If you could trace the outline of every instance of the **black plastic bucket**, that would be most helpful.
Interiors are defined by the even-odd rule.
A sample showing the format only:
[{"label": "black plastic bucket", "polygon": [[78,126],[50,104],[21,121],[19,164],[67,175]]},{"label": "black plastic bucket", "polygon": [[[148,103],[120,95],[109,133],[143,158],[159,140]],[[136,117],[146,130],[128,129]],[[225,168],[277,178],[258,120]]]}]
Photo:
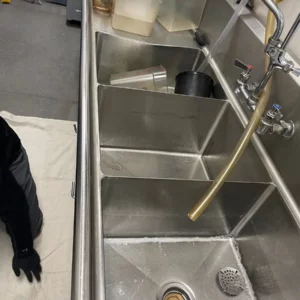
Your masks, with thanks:
[{"label": "black plastic bucket", "polygon": [[194,96],[206,97],[210,97],[211,94],[213,90],[214,84],[213,79],[209,76],[203,73],[199,72],[190,71],[186,71],[186,72],[179,73],[176,77],[175,95],[176,94],[180,94]]}]

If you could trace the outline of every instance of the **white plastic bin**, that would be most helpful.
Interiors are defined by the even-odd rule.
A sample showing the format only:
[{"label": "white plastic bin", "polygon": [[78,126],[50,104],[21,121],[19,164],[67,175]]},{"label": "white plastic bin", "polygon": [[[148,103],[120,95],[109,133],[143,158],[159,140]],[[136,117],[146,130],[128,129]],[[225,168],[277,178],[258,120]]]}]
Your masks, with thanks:
[{"label": "white plastic bin", "polygon": [[187,1],[179,0],[163,0],[159,12],[157,20],[170,32],[194,29],[198,28],[203,12],[207,0],[185,0]]},{"label": "white plastic bin", "polygon": [[112,19],[112,27],[115,29],[121,30],[141,35],[148,36],[151,34],[152,29],[153,25],[156,20],[161,1],[162,0],[114,0],[114,7]]}]

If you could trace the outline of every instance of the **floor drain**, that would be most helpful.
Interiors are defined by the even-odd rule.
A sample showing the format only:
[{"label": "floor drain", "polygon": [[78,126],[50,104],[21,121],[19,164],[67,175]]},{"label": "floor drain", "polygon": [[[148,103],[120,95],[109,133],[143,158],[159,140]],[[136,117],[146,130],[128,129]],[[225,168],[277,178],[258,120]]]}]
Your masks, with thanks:
[{"label": "floor drain", "polygon": [[157,295],[157,300],[196,300],[193,293],[192,292],[189,287],[182,283],[178,282],[170,282],[165,284],[160,288],[160,289]]},{"label": "floor drain", "polygon": [[243,292],[244,288],[244,282],[241,274],[237,269],[229,267],[227,267],[218,272],[218,277],[219,283],[222,290],[222,291],[228,295],[233,296],[237,296]]}]

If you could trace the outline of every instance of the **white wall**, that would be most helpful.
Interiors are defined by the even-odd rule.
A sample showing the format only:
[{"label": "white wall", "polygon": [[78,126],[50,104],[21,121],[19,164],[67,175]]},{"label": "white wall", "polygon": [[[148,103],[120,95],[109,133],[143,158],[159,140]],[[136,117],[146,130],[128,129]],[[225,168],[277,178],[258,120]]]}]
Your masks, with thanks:
[{"label": "white wall", "polygon": [[[300,0],[285,0],[279,4],[279,6],[282,10],[284,14],[285,18],[285,26],[283,34],[283,38],[285,35],[294,21],[296,17],[300,12]],[[292,55],[296,55],[299,59],[300,57],[300,27],[297,32],[296,32],[292,41],[290,42],[289,49]],[[255,8],[254,10],[260,20],[261,20],[265,23],[267,16],[268,10],[262,1],[263,0],[255,0]]]}]

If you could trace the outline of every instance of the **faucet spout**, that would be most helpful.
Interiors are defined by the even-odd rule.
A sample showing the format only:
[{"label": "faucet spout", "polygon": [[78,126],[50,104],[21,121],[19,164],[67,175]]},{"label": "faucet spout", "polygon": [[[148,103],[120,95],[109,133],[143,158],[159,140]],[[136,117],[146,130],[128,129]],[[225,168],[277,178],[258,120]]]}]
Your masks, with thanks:
[{"label": "faucet spout", "polygon": [[276,22],[276,28],[273,35],[269,38],[275,40],[279,40],[284,28],[284,16],[281,10],[276,3],[272,0],[262,0],[263,2],[269,9],[273,14],[275,16]]}]

